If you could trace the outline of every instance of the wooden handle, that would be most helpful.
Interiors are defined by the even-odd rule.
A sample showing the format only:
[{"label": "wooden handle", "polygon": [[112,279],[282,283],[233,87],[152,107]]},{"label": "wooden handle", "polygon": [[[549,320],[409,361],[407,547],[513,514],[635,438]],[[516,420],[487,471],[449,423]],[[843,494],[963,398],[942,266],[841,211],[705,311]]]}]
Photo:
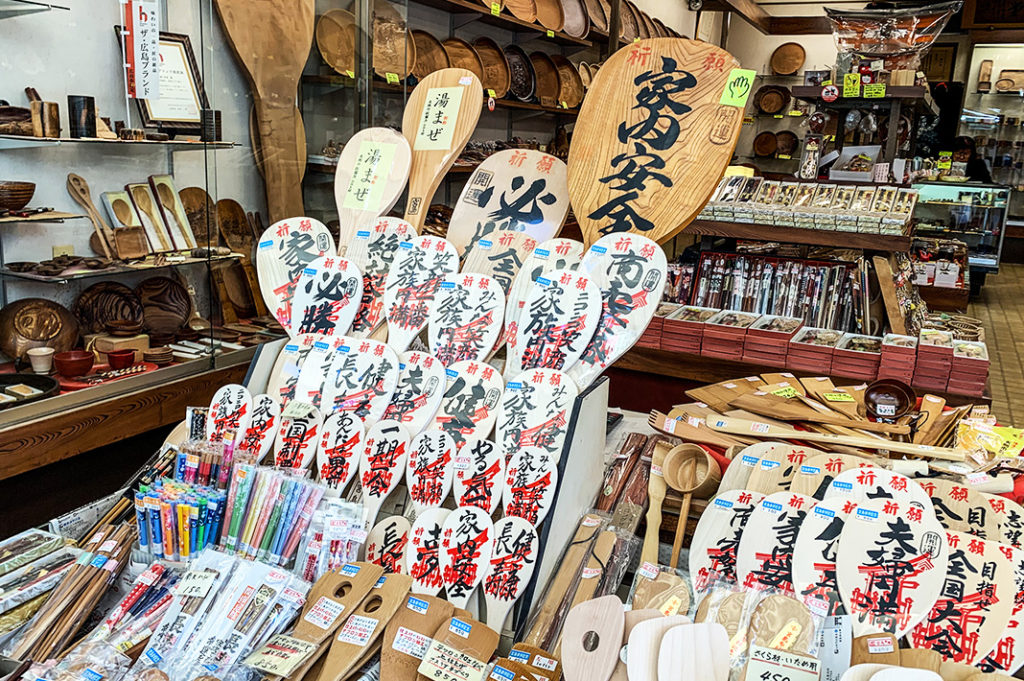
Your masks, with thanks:
[{"label": "wooden handle", "polygon": [[[661,510],[666,484],[662,475],[651,472],[649,486],[649,506],[646,516],[647,527],[640,560],[641,566],[645,561],[654,564],[658,564],[658,547],[660,542],[659,535],[661,520]],[[657,492],[660,487],[660,494]]]},{"label": "wooden handle", "polygon": [[[683,495],[670,560],[670,565],[673,569],[677,568],[681,546],[685,534],[687,521],[692,498],[692,492],[688,492]],[[685,489],[692,489],[695,484],[697,459],[692,457],[683,464],[683,477],[680,485]]]},{"label": "wooden handle", "polygon": [[104,254],[109,259],[113,259],[112,249],[113,243],[112,233],[109,239],[104,231],[102,223],[92,202],[88,185],[84,179],[72,172],[67,179],[67,188],[70,195],[85,211],[92,224]]},{"label": "wooden handle", "polygon": [[259,285],[257,276],[254,267],[248,259],[243,259],[242,266],[244,272],[252,295],[256,311],[257,317],[261,317],[266,315],[267,311]]},{"label": "wooden handle", "polygon": [[296,118],[301,116],[289,100],[287,107],[269,105],[262,97],[255,102],[264,161],[264,175],[269,215],[272,223],[284,219],[304,215],[301,181],[300,160],[297,153]]},{"label": "wooden handle", "polygon": [[[220,303],[222,320],[224,324],[232,323],[236,323],[238,319],[237,313],[228,295],[222,269],[218,267],[214,267],[212,273],[213,278],[216,286]],[[257,297],[258,296],[254,296],[254,301]]]}]

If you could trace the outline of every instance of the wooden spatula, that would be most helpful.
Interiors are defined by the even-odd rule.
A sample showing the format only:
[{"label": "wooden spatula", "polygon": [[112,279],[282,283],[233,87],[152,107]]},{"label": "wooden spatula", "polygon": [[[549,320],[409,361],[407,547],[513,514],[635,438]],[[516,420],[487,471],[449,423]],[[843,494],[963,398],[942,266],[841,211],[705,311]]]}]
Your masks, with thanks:
[{"label": "wooden spatula", "polygon": [[650,476],[648,482],[648,496],[647,527],[641,554],[640,563],[651,563],[657,565],[660,541],[659,534],[662,519],[661,508],[667,488],[662,469],[665,459],[672,448],[666,443],[659,443],[655,447],[652,457]]},{"label": "wooden spatula", "polygon": [[690,624],[690,619],[682,614],[668,617],[656,618],[639,623],[633,629],[628,640],[626,656],[626,662],[629,680],[642,679],[653,681],[659,678],[658,671],[659,655],[663,637],[671,628]]},{"label": "wooden spatula", "polygon": [[253,261],[253,239],[244,208],[236,201],[232,199],[220,199],[216,204],[216,224],[222,238],[232,251],[241,254],[241,263],[258,317],[266,316],[267,310],[260,289]]},{"label": "wooden spatula", "polygon": [[408,99],[403,118],[402,131],[413,151],[405,218],[418,232],[422,229],[434,194],[444,176],[473,133],[482,110],[483,90],[479,79],[468,69],[448,68],[433,72],[420,81]]},{"label": "wooden spatula", "polygon": [[566,681],[608,681],[614,669],[618,658],[624,623],[623,604],[615,594],[580,603],[569,611],[563,628],[561,656]]},{"label": "wooden spatula", "polygon": [[936,424],[939,416],[941,415],[946,402],[945,398],[929,394],[922,396],[920,412],[924,415],[916,425],[917,430],[914,434],[912,441],[917,444],[931,444],[933,435],[938,435],[937,431],[933,434],[933,428]]},{"label": "wooden spatula", "polygon": [[500,633],[510,610],[529,584],[535,568],[538,549],[538,536],[533,526],[524,519],[516,517],[505,517],[494,524],[494,543],[483,583],[483,588],[488,626]]},{"label": "wooden spatula", "polygon": [[116,253],[114,235],[111,229],[103,219],[97,210],[92,200],[89,186],[82,176],[72,173],[67,176],[67,188],[70,195],[85,211],[87,216],[93,224],[94,231],[102,247],[104,255],[109,259],[119,257]]},{"label": "wooden spatula", "polygon": [[404,604],[392,618],[385,629],[381,657],[381,678],[397,681],[415,681],[418,667],[422,658],[430,644],[432,636],[441,624],[451,618],[454,606],[442,599],[423,595],[408,595]]},{"label": "wooden spatula", "polygon": [[729,638],[724,627],[718,623],[682,624],[669,629],[662,638],[658,659],[658,681],[728,681],[730,665],[730,653]]},{"label": "wooden spatula", "polygon": [[909,426],[865,421],[856,421],[838,416],[834,417],[827,416],[803,403],[797,398],[790,399],[768,393],[763,394],[751,393],[737,397],[731,401],[731,405],[757,414],[788,421],[806,421],[823,424],[844,426],[872,432],[892,434],[906,434],[910,432]]},{"label": "wooden spatula", "polygon": [[299,115],[294,105],[299,78],[309,55],[314,33],[315,0],[266,0],[257,4],[245,0],[216,0],[215,5],[229,42],[245,70],[253,92],[264,161],[264,175],[270,222],[303,215],[301,180],[302,161],[298,156],[296,137],[296,119]]},{"label": "wooden spatula", "polygon": [[[629,636],[634,628],[642,622],[657,618],[664,617],[659,611],[654,609],[634,609],[625,612],[625,624],[621,643],[624,648],[627,645]],[[620,655],[609,681],[629,681],[628,677],[626,661],[620,652]]]},{"label": "wooden spatula", "polygon": [[[470,618],[459,617],[457,612],[456,616],[443,623],[434,634],[431,646],[418,669],[421,679],[472,678],[482,678],[484,668],[496,650],[499,639],[499,634],[480,622]],[[453,655],[457,658],[456,667],[466,673],[453,676],[449,675]]]}]

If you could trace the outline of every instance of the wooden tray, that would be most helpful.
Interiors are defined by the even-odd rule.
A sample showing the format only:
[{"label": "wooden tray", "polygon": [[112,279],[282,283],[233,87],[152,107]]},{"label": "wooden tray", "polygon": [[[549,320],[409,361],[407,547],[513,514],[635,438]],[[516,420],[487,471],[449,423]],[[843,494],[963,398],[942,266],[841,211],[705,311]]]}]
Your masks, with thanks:
[{"label": "wooden tray", "polygon": [[560,77],[557,67],[551,58],[545,52],[532,52],[529,57],[535,75],[536,81],[534,96],[544,106],[555,107],[558,103],[558,99],[561,89]]},{"label": "wooden tray", "polygon": [[485,92],[494,91],[493,96],[500,98],[505,97],[511,85],[511,74],[508,61],[503,51],[495,41],[485,36],[480,36],[472,44],[481,62],[483,70],[482,82]]},{"label": "wooden tray", "polygon": [[12,358],[22,358],[29,348],[46,346],[54,348],[55,352],[70,350],[76,344],[79,334],[79,324],[71,312],[58,303],[43,298],[26,298],[6,305],[0,312],[0,351]]},{"label": "wooden tray", "polygon": [[[15,402],[7,402],[0,404],[0,410],[22,405],[56,395],[61,391],[57,380],[53,377],[31,373],[5,373],[0,376],[0,392],[3,392],[8,386],[23,384],[44,391],[40,394],[20,399]],[[14,365],[6,365],[13,370]]]},{"label": "wooden tray", "polygon": [[608,18],[602,5],[598,0],[584,0],[589,20],[591,26],[602,32],[607,32],[608,28]]},{"label": "wooden tray", "polygon": [[629,3],[620,4],[620,37],[631,44],[639,35],[636,16],[633,9]]},{"label": "wooden tray", "polygon": [[134,374],[129,374],[104,380],[99,383],[95,383],[89,382],[90,377],[95,378],[97,374],[111,370],[110,364],[95,364],[87,375],[71,378],[63,376],[56,373],[54,377],[59,383],[61,391],[72,391],[88,388],[144,373],[156,370],[160,367],[152,362],[138,362],[132,367],[143,366],[144,370]]},{"label": "wooden tray", "polygon": [[584,94],[584,84],[576,67],[564,56],[560,54],[552,54],[551,59],[557,68],[559,79],[559,93],[558,97],[559,103],[563,103],[569,108],[577,108],[582,101]]},{"label": "wooden tray", "polygon": [[1000,71],[998,79],[995,84],[997,92],[1006,92],[1024,89],[1024,70],[1009,69],[1005,69]]},{"label": "wooden tray", "polygon": [[416,59],[413,66],[412,73],[417,79],[421,79],[433,72],[451,66],[450,60],[440,41],[428,32],[414,29],[411,34],[416,46]]},{"label": "wooden tray", "polygon": [[340,74],[354,73],[355,65],[356,22],[353,13],[340,9],[333,9],[324,13],[317,22],[316,26],[315,37],[318,50],[324,61],[335,71]]},{"label": "wooden tray", "polygon": [[561,31],[563,26],[564,18],[563,9],[560,0],[535,0],[536,4],[536,21],[544,28],[553,31]]},{"label": "wooden tray", "polygon": [[778,142],[775,133],[770,131],[766,131],[758,134],[755,138],[753,145],[754,155],[758,157],[769,157],[774,155],[778,147]]},{"label": "wooden tray", "polygon": [[466,69],[470,71],[475,75],[483,82],[484,76],[484,67],[480,57],[472,45],[461,39],[452,37],[442,41],[442,46],[448,57],[452,67]]},{"label": "wooden tray", "polygon": [[533,23],[537,17],[537,8],[535,0],[506,0],[504,9],[508,9],[513,16],[523,21]]},{"label": "wooden tray", "polygon": [[135,291],[143,306],[144,323],[147,330],[159,333],[175,333],[186,323],[191,313],[191,301],[187,290],[178,282],[167,277],[158,276],[146,280],[139,284]]},{"label": "wooden tray", "polygon": [[562,31],[568,35],[575,38],[583,38],[588,34],[590,27],[590,20],[587,8],[582,0],[561,0],[563,16],[563,24]]},{"label": "wooden tray", "polygon": [[770,67],[774,74],[783,75],[791,75],[797,73],[804,63],[806,55],[804,48],[800,44],[793,42],[789,42],[781,45],[773,51],[770,60]]},{"label": "wooden tray", "polygon": [[406,78],[411,72],[416,60],[416,47],[414,39],[408,30],[405,18],[386,0],[375,0],[373,7],[373,70],[378,76],[386,78],[388,73],[397,74],[400,80]]},{"label": "wooden tray", "polygon": [[503,50],[510,68],[510,93],[517,99],[524,102],[532,100],[535,92],[536,78],[532,62],[526,52],[514,43],[506,46]]}]

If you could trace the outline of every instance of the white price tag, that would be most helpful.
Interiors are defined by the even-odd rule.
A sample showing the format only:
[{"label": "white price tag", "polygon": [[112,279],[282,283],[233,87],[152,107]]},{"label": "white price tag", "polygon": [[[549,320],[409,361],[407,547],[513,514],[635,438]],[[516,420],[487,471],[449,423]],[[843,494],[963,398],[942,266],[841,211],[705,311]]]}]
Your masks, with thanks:
[{"label": "white price tag", "polygon": [[751,645],[745,680],[750,681],[766,680],[773,681],[820,681],[820,662],[817,658],[755,645]]}]

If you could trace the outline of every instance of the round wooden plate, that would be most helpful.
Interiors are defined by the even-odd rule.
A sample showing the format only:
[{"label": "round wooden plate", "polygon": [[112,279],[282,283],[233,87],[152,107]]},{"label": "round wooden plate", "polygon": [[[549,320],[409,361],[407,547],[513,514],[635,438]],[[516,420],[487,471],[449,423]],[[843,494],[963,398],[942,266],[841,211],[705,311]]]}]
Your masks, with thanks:
[{"label": "round wooden plate", "polygon": [[563,10],[560,0],[535,0],[536,4],[536,22],[546,29],[554,31],[561,31],[563,26],[564,18]]},{"label": "round wooden plate", "polygon": [[340,9],[333,9],[324,13],[317,22],[315,33],[317,48],[325,62],[337,73],[345,75],[349,72],[353,72],[355,67],[356,22],[353,13]]},{"label": "round wooden plate", "polygon": [[482,64],[483,70],[483,76],[481,80],[485,91],[493,90],[495,97],[502,98],[507,94],[511,85],[511,74],[508,60],[499,45],[493,40],[485,36],[480,36],[472,44]]},{"label": "round wooden plate", "polygon": [[781,155],[786,155],[793,156],[799,145],[798,137],[791,131],[787,130],[783,130],[776,133],[777,153]]},{"label": "round wooden plate", "polygon": [[597,0],[583,0],[586,6],[587,12],[591,26],[604,33],[608,31],[608,17],[601,3]]},{"label": "round wooden plate", "polygon": [[773,73],[780,75],[791,75],[797,73],[804,63],[806,55],[804,48],[800,44],[793,42],[789,42],[781,45],[772,53],[769,63]]},{"label": "round wooden plate", "polygon": [[637,21],[635,13],[630,3],[627,3],[620,6],[620,37],[630,43],[639,36]]},{"label": "round wooden plate", "polygon": [[21,358],[28,349],[35,347],[53,347],[56,353],[70,350],[75,344],[79,335],[79,324],[71,312],[58,303],[43,298],[27,298],[8,304],[0,312],[0,350],[10,357]]},{"label": "round wooden plate", "polygon": [[564,102],[568,108],[576,108],[582,102],[584,94],[584,85],[577,69],[566,57],[560,54],[552,54],[551,58],[555,65],[559,76],[559,103]]},{"label": "round wooden plate", "polygon": [[563,24],[562,31],[568,35],[575,38],[582,38],[586,36],[590,28],[590,23],[589,14],[587,8],[582,0],[561,0],[563,16]]},{"label": "round wooden plate", "polygon": [[788,104],[791,99],[791,95],[787,89],[783,87],[772,85],[765,85],[758,89],[754,95],[754,104],[760,112],[767,114],[776,114],[781,112]]},{"label": "round wooden plate", "polygon": [[82,333],[105,333],[107,321],[122,321],[143,322],[143,306],[141,300],[130,288],[117,282],[105,281],[92,285],[79,295],[72,308],[72,312],[79,323]]},{"label": "round wooden plate", "polygon": [[775,133],[768,131],[764,131],[757,135],[753,143],[754,156],[763,157],[773,156],[777,149],[777,139]]},{"label": "round wooden plate", "polygon": [[416,46],[416,59],[411,73],[417,78],[421,79],[433,72],[441,69],[450,67],[450,61],[440,41],[426,31],[418,30],[412,30],[411,34]]},{"label": "round wooden plate", "polygon": [[386,0],[375,0],[373,8],[373,69],[378,76],[385,77],[389,73],[397,74],[401,80],[409,75],[416,60],[416,43],[407,28],[406,19]]},{"label": "round wooden plate", "polygon": [[536,78],[532,63],[526,52],[516,45],[510,44],[505,47],[503,51],[509,64],[511,78],[510,93],[517,99],[521,101],[529,101],[534,97]]},{"label": "round wooden plate", "polygon": [[480,57],[472,45],[461,39],[452,37],[442,41],[442,46],[448,57],[452,67],[457,68],[463,68],[469,70],[482,81],[484,77],[484,68]]},{"label": "round wooden plate", "polygon": [[146,280],[139,284],[135,291],[143,306],[144,324],[147,330],[159,333],[175,333],[186,323],[191,313],[191,302],[187,290],[177,281],[166,277],[158,276]]},{"label": "round wooden plate", "polygon": [[553,107],[558,105],[558,98],[561,88],[559,73],[557,67],[549,55],[543,52],[533,52],[529,56],[536,79],[536,83],[534,95],[541,105]]},{"label": "round wooden plate", "polygon": [[506,0],[504,9],[508,9],[513,15],[520,20],[532,23],[537,20],[537,8],[535,0]]}]

